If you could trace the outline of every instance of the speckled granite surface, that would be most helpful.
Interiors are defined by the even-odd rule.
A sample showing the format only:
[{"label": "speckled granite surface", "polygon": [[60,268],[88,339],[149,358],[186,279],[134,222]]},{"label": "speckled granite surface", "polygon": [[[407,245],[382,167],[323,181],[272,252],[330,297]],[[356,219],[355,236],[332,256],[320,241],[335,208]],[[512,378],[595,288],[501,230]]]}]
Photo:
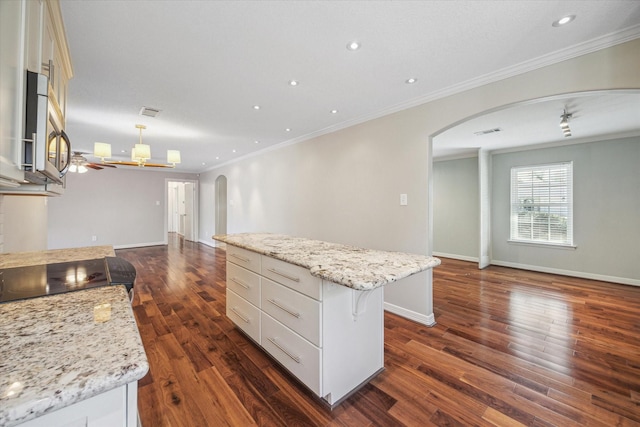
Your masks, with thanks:
[{"label": "speckled granite surface", "polygon": [[52,250],[32,252],[21,252],[0,254],[0,268],[8,268],[56,263],[82,260],[97,259],[115,255],[113,247],[105,245],[106,246],[97,246],[77,248]]},{"label": "speckled granite surface", "polygon": [[441,263],[439,259],[422,255],[396,252],[379,251],[308,239],[277,234],[261,233],[239,233],[241,234],[217,235],[212,237],[217,240],[310,269],[311,275],[358,290],[370,290],[396,281],[422,271],[435,267]]},{"label": "speckled granite surface", "polygon": [[148,363],[125,288],[121,286],[108,286],[70,293],[0,304],[0,426],[12,426],[142,378],[148,370]]}]

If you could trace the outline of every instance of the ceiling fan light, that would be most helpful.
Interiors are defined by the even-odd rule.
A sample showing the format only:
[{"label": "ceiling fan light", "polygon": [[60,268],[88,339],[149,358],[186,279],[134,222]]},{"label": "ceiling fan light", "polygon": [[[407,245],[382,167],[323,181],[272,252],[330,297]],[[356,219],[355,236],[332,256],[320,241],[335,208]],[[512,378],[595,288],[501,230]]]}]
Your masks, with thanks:
[{"label": "ceiling fan light", "polygon": [[174,165],[177,164],[181,163],[181,158],[180,151],[178,150],[167,150],[167,163],[170,163]]},{"label": "ceiling fan light", "polygon": [[77,172],[80,173],[86,173],[88,170],[88,168],[83,165],[81,165],[77,167]]},{"label": "ceiling fan light", "polygon": [[94,156],[100,158],[103,162],[105,158],[110,158],[111,156],[111,146],[109,143],[95,142],[94,145]]},{"label": "ceiling fan light", "polygon": [[79,170],[78,169],[77,165],[72,163],[69,168],[69,172],[75,173]]}]

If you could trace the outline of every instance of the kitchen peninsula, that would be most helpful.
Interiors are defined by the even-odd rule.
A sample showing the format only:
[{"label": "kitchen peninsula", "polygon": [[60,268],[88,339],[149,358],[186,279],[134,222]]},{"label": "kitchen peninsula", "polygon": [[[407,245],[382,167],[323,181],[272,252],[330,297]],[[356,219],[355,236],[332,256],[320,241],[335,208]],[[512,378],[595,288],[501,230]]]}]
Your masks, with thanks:
[{"label": "kitchen peninsula", "polygon": [[[124,286],[105,286],[94,288],[0,304],[0,426],[51,426],[135,426],[137,422],[137,381],[148,372],[148,363],[126,290]],[[101,258],[115,255],[111,246],[95,247],[0,255],[0,267],[8,268]]]},{"label": "kitchen peninsula", "polygon": [[243,233],[212,236],[216,240],[227,244],[227,299],[226,314],[240,329],[314,393],[332,407],[336,405],[384,369],[383,286],[439,265],[440,259],[422,255],[373,250],[277,234],[261,233]]}]

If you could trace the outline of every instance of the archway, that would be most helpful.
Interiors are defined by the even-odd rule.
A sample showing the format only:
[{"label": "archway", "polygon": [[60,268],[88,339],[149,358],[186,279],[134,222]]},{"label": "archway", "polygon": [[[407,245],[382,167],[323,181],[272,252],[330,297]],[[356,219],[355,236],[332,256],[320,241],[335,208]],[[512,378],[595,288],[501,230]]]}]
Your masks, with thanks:
[{"label": "archway", "polygon": [[227,178],[223,175],[219,175],[215,181],[215,234],[227,234]]},{"label": "archway", "polygon": [[[471,261],[477,261],[480,268],[488,267],[492,258],[492,240],[494,234],[490,225],[494,217],[491,212],[492,198],[492,159],[495,154],[565,146],[623,137],[638,133],[637,116],[640,106],[640,90],[626,89],[576,92],[518,102],[487,110],[458,121],[432,135],[434,159],[434,170],[435,200],[429,204],[436,207],[432,215],[435,224],[431,229],[433,233],[433,250],[436,255]],[[572,114],[571,126],[573,133],[572,138],[565,138],[559,126],[560,116],[565,109]],[[443,202],[438,197],[446,193],[447,205],[443,210]],[[447,146],[438,157],[437,146]],[[447,181],[446,185],[438,185],[438,179]],[[472,213],[469,207],[474,204],[476,208]],[[465,230],[468,234],[462,235],[460,230]],[[461,227],[460,220],[467,220]]]}]

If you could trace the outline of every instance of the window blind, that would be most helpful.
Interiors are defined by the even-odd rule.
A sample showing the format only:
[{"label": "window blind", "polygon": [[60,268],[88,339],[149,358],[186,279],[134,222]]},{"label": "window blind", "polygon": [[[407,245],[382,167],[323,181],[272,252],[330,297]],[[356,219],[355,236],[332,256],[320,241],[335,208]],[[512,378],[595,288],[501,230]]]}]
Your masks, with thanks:
[{"label": "window blind", "polygon": [[511,226],[510,239],[516,241],[565,245],[573,245],[572,161],[554,164],[517,167],[511,168]]}]

